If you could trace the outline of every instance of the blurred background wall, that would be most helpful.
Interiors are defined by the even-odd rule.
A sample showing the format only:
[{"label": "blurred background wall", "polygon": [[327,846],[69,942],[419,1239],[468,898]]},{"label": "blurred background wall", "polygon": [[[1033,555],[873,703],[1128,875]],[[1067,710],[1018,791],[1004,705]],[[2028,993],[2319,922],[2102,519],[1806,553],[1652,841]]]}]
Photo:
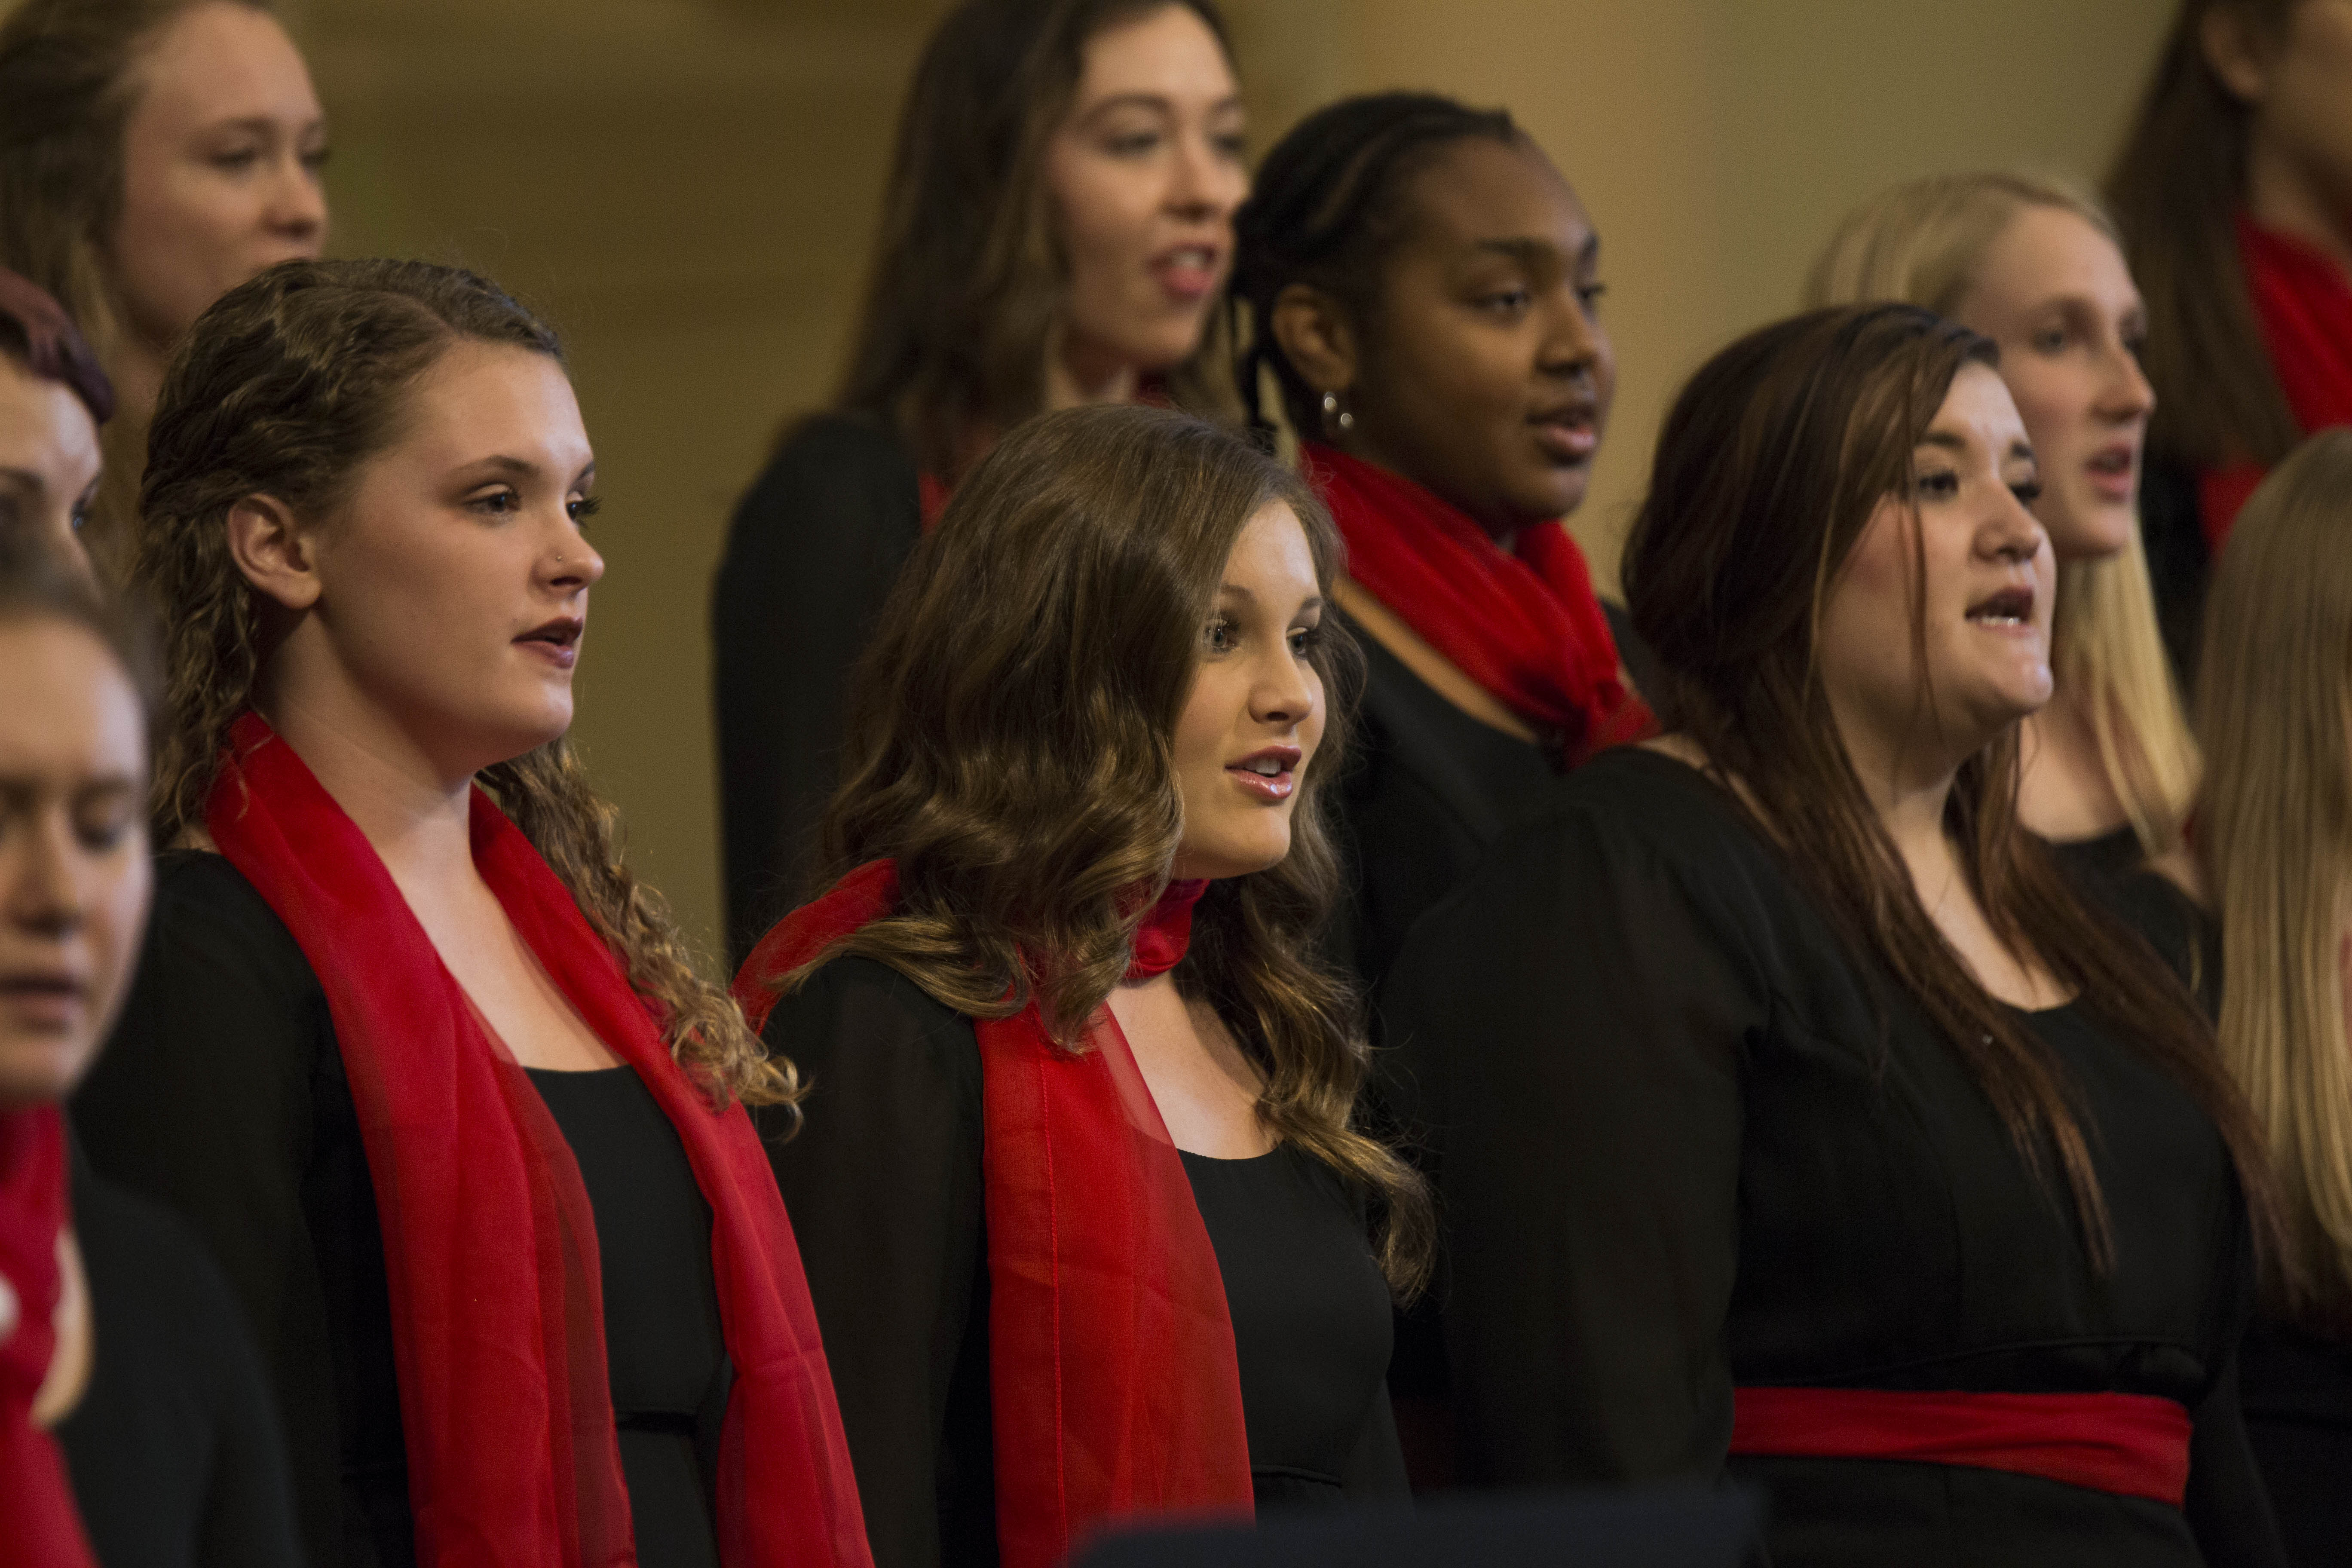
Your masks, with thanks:
[{"label": "blurred background wall", "polygon": [[[784,417],[825,397],[843,351],[904,82],[941,0],[289,0],[288,21],[309,53],[332,129],[333,254],[411,254],[481,268],[549,311],[568,337],[607,505],[595,528],[610,573],[595,594],[577,733],[597,774],[625,810],[636,868],[667,893],[705,950],[715,951],[719,906],[705,601],[730,508]],[[1575,521],[1605,583],[1642,484],[1654,427],[1678,381],[1732,333],[1791,309],[1805,266],[1838,216],[1881,185],[1931,170],[2011,163],[2096,177],[2152,60],[2173,0],[1223,0],[1235,28],[1255,144],[1262,149],[1307,110],[1350,90],[1422,86],[1512,109],[1580,189],[1601,231],[1621,384],[1592,497]]]}]

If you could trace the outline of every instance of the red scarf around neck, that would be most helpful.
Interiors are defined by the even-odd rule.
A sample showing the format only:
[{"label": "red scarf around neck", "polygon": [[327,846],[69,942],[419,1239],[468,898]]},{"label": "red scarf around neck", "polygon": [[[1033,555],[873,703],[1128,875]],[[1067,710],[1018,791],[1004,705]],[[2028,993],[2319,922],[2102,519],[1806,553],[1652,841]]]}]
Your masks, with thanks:
[{"label": "red scarf around neck", "polygon": [[[1252,1515],[1254,1500],[1233,1332],[1218,1264],[1181,1164],[1122,1034],[1105,1008],[1093,1023],[1086,1050],[1066,1050],[1049,1038],[1034,1003],[1009,1019],[974,1019],[983,1073],[983,1169],[997,1532],[1004,1568],[1052,1568],[1087,1531],[1111,1521],[1173,1513]],[[776,982],[897,908],[896,864],[879,860],[860,868],[769,932],[738,974],[736,995],[758,1027],[774,1005]],[[1162,973],[1181,960],[1202,882],[1171,884],[1139,931],[1130,978]]]},{"label": "red scarf around neck", "polygon": [[0,1113],[0,1282],[10,1293],[14,1317],[0,1311],[0,1563],[9,1568],[97,1568],[73,1497],[62,1455],[51,1436],[32,1425],[32,1408],[56,1353],[55,1313],[64,1289],[57,1246],[68,1219],[66,1149],[60,1114],[52,1105]]},{"label": "red scarf around neck", "polygon": [[[2273,370],[2298,426],[2306,433],[2352,424],[2352,287],[2337,261],[2302,240],[2259,226],[2242,212],[2236,218],[2237,237],[2250,296]],[[2210,549],[2218,555],[2238,512],[2268,471],[2264,464],[2239,463],[2205,470],[2199,475],[2200,521]]]},{"label": "red scarf around neck", "polygon": [[[236,721],[205,818],[214,840],[286,924],[322,984],[357,1111],[382,1222],[417,1556],[422,1568],[615,1568],[636,1561],[609,1397],[594,1217],[570,1149],[530,1079],[470,1005],[367,839],[268,724],[250,712]],[[710,1246],[725,1344],[736,1373],[720,1438],[715,1520],[727,1568],[871,1568],[858,1498],[792,1230],[756,1131],[739,1103],[717,1111],[667,1051],[656,1017],[551,868],[478,788],[470,801],[473,859],[520,938],[598,1038],[638,1074],[676,1130],[713,1217]]]},{"label": "red scarf around neck", "polygon": [[1580,548],[1560,522],[1544,522],[1521,530],[1507,553],[1469,516],[1418,484],[1318,442],[1304,450],[1309,477],[1330,510],[1349,550],[1348,574],[1450,662],[1557,745],[1563,762],[1576,763],[1601,749],[1653,732],[1655,721],[1620,679],[1618,652]]}]

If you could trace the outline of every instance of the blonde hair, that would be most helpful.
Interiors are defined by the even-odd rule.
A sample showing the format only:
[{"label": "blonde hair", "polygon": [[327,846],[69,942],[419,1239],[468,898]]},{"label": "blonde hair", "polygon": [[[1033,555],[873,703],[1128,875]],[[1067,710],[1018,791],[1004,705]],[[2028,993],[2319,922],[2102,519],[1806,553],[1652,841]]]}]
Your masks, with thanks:
[{"label": "blonde hair", "polygon": [[2287,1309],[2308,1321],[2352,1320],[2352,1057],[2348,1057],[2341,941],[2352,912],[2352,551],[2344,547],[2352,512],[2352,432],[2336,430],[2309,437],[2270,475],[2237,517],[2209,592],[2197,712],[2210,765],[2198,816],[2197,847],[2221,925],[2225,989],[2219,1031],[2224,1058],[2265,1131],[2283,1189],[2291,1245],[2307,1287],[2287,1293]]},{"label": "blonde hair", "polygon": [[[2182,826],[2197,789],[2200,761],[2162,641],[2144,544],[2137,523],[2126,549],[2108,559],[2061,564],[2053,627],[2053,665],[2061,683],[2082,694],[2104,773],[2120,801],[2145,853],[2154,858],[2180,847]],[[2116,226],[2094,198],[2061,181],[2011,173],[1974,173],[1931,176],[1887,190],[1848,216],[1810,271],[1804,291],[1808,306],[1900,299],[1950,318],[1963,301],[1986,251],[2026,206],[2057,207],[2081,217],[2121,247]]]}]

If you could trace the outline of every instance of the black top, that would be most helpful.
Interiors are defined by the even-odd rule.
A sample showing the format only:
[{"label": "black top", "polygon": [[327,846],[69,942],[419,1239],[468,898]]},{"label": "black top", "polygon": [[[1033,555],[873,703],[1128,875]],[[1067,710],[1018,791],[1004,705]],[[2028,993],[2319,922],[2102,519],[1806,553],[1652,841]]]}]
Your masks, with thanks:
[{"label": "black top", "polygon": [[719,1568],[712,1503],[719,1440],[731,1375],[725,1352],[710,1252],[712,1216],[676,1130],[633,1068],[623,1066],[598,1071],[527,1070],[576,1160],[596,1224],[609,1383],[638,1560],[646,1568]]},{"label": "black top", "polygon": [[[792,1217],[824,1335],[877,1568],[996,1562],[984,1224],[982,1071],[972,1024],[885,965],[853,956],[830,963],[773,1010],[763,1037],[810,1076],[805,1127],[788,1142],[771,1142],[772,1159]],[[1223,1278],[1235,1339],[1253,1475],[1261,1508],[1318,1499],[1401,1494],[1404,1479],[1381,1377],[1389,1354],[1389,1300],[1368,1244],[1363,1208],[1326,1166],[1286,1147],[1254,1161],[1183,1160]]]},{"label": "black top", "polygon": [[[2302,1568],[2336,1568],[2352,1562],[2352,1340],[2314,1332],[2259,1312],[2241,1352],[2242,1400],[2251,1443],[2268,1488],[2291,1561]],[[2219,922],[2172,883],[2154,871],[2141,870],[2118,883],[2119,910],[2187,979],[2212,1016],[2219,1018],[2222,973]]]},{"label": "black top", "polygon": [[2203,531],[2197,472],[2152,456],[2145,461],[2140,491],[2140,527],[2162,634],[2177,676],[2185,690],[2193,689],[2211,560]]},{"label": "black top", "polygon": [[1350,620],[1347,622],[1367,658],[1366,686],[1336,807],[1342,847],[1351,870],[1351,897],[1335,915],[1333,955],[1352,967],[1370,993],[1376,993],[1413,921],[1469,874],[1496,838],[1549,798],[1561,778],[1542,748],[1468,716]]},{"label": "black top", "polygon": [[[1768,1489],[1776,1563],[2277,1563],[2282,1558],[2239,1412],[2233,1352],[2252,1305],[2248,1221],[2225,1145],[2195,1101],[2075,1005],[2025,1016],[2078,1087],[2114,1230],[2113,1272],[2092,1269],[2068,1203],[2028,1168],[1987,1098],[1910,1001],[1851,956],[1780,858],[1698,772],[1653,752],[1630,748],[1598,757],[1415,933],[1390,982],[1398,1099],[1428,1130],[1452,1267],[1446,1323],[1465,1469],[1485,1483],[1620,1483],[1730,1473]],[[2195,1421],[2186,1510],[2000,1471],[1883,1461],[1729,1459],[1733,1388],[1745,1384],[2013,1392],[2129,1392],[2179,1400]]]},{"label": "black top", "polygon": [[738,966],[765,931],[803,895],[818,825],[837,781],[848,678],[900,567],[922,535],[918,468],[898,437],[867,416],[829,413],[797,426],[738,505],[714,585],[711,614],[730,963]]},{"label": "black top", "polygon": [[96,1360],[85,1395],[57,1430],[94,1555],[106,1568],[292,1568],[300,1562],[285,1449],[259,1364],[238,1305],[203,1245],[171,1213],[95,1177],[77,1157],[71,1192],[74,1225],[90,1289]]},{"label": "black top", "polygon": [[[289,1445],[306,1555],[316,1564],[412,1564],[415,1559],[383,1243],[362,1141],[324,994],[300,948],[265,900],[224,857],[177,850],[159,856],[154,908],[135,985],[110,1045],[73,1102],[76,1128],[97,1172],[174,1210],[207,1242],[254,1330]],[[657,1427],[691,1448],[709,1379],[709,1221],[675,1136],[652,1138],[646,1113],[667,1123],[634,1075],[532,1075],[568,1138],[585,1124],[594,1139],[574,1141],[600,1232],[609,1364],[616,1410],[658,1409]],[[645,1443],[625,1437],[623,1456],[646,1563],[692,1563],[710,1556],[656,1556],[645,1545],[667,1518],[667,1498],[638,1493]],[[552,1086],[546,1077],[603,1080]],[[679,1201],[681,1179],[697,1202]],[[700,1244],[679,1246],[680,1228]]]}]

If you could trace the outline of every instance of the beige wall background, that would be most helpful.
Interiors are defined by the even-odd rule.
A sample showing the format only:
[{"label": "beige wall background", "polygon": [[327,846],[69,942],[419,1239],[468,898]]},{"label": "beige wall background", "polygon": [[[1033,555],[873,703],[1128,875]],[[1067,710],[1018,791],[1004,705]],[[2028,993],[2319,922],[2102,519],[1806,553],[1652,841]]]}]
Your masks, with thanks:
[{"label": "beige wall background", "polygon": [[[607,505],[596,526],[610,574],[596,591],[577,732],[600,779],[625,811],[637,869],[667,893],[705,951],[716,952],[719,898],[705,603],[730,510],[785,415],[823,400],[844,347],[903,83],[941,0],[295,0],[289,19],[310,55],[333,127],[334,250],[458,259],[542,305],[568,335]],[[1259,147],[1329,97],[1383,87],[1427,87],[1513,110],[1580,190],[1603,237],[1606,316],[1621,355],[1621,389],[1591,500],[1575,521],[1606,582],[1642,482],[1654,427],[1679,380],[1733,333],[1791,310],[1805,266],[1838,216],[1882,184],[1935,170],[2005,163],[2095,176],[2141,88],[2173,0],[1228,0]]]}]

